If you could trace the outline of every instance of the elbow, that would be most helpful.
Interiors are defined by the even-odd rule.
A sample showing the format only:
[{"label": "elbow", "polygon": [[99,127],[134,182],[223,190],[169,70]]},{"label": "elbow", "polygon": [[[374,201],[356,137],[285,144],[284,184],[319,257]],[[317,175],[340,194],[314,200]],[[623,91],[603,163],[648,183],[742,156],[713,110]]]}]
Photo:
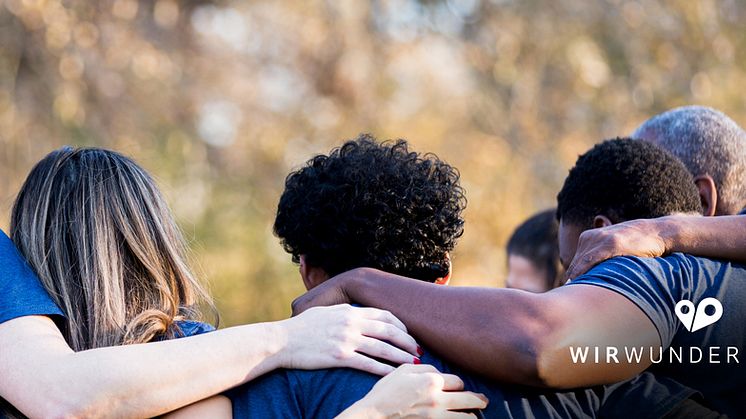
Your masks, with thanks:
[{"label": "elbow", "polygon": [[39,412],[37,413],[40,417],[60,419],[73,419],[111,416],[113,411],[115,410],[110,401],[102,400],[98,397],[85,398],[75,394],[59,394],[56,396],[48,397],[43,405],[38,406]]},{"label": "elbow", "polygon": [[556,333],[548,333],[542,336],[538,336],[534,338],[533,345],[534,351],[532,361],[532,372],[536,381],[536,386],[560,390],[575,388],[583,384],[584,369],[569,362],[570,354],[566,340]]},{"label": "elbow", "polygon": [[567,380],[568,369],[564,362],[567,357],[567,349],[563,348],[564,340],[556,324],[535,318],[524,323],[522,331],[513,345],[516,352],[520,354],[515,365],[519,369],[518,373],[522,377],[519,383],[536,387],[561,389],[566,388],[571,388],[572,384]]},{"label": "elbow", "polygon": [[36,413],[41,417],[57,419],[75,419],[91,417],[90,411],[88,410],[87,406],[66,402],[60,403],[49,403],[45,406],[39,406],[39,411]]}]

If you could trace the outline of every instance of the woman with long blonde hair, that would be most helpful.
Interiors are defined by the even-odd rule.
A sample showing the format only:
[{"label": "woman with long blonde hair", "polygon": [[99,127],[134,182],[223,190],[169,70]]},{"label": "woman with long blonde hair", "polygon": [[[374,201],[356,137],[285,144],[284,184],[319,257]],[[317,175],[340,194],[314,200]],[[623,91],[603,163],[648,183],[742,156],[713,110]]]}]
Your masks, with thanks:
[{"label": "woman with long blonde hair", "polygon": [[184,241],[169,209],[150,176],[131,160],[119,154],[106,150],[64,148],[50,154],[34,168],[19,193],[12,212],[10,236],[43,283],[42,284],[66,316],[65,338],[75,351],[111,346],[140,343],[183,335],[181,323],[200,320],[199,304],[212,307],[211,299],[188,265]]},{"label": "woman with long blonde hair", "polygon": [[[16,345],[2,347],[4,359],[0,361],[0,395],[27,416],[155,416],[211,396],[277,368],[302,368],[351,367],[383,375],[395,369],[381,360],[397,364],[414,362],[418,347],[401,323],[387,311],[343,306],[313,310],[298,317],[277,322],[240,326],[205,334],[214,328],[201,322],[200,307],[212,308],[211,298],[189,268],[185,243],[169,208],[152,178],[139,165],[118,153],[102,149],[65,147],[49,154],[33,168],[20,191],[12,211],[10,236],[56,305],[61,309],[62,317],[57,317],[64,341],[47,317],[31,316],[12,319],[0,325],[0,337],[21,336]],[[53,389],[39,400],[37,382]],[[374,402],[388,398],[389,390],[369,399]],[[172,341],[168,339],[200,335]]]}]

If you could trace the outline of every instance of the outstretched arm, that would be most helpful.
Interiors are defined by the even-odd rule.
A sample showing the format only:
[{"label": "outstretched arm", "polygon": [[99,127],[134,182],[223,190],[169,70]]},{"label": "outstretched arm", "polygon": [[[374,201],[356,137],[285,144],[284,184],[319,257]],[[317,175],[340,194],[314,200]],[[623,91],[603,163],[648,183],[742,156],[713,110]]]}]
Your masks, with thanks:
[{"label": "outstretched arm", "polygon": [[[176,409],[241,384],[279,367],[312,369],[339,366],[346,366],[380,374],[388,373],[395,368],[363,355],[390,360],[395,363],[413,362],[418,347],[402,324],[389,313],[372,309],[360,309],[347,306],[335,306],[309,315],[274,323],[264,323],[235,327],[188,338],[145,344],[103,348],[75,353],[70,349],[55,325],[49,318],[37,316],[22,317],[0,324],[0,396],[30,417],[151,417]],[[410,352],[402,350],[373,338],[384,339]]]},{"label": "outstretched arm", "polygon": [[598,363],[573,364],[568,347],[623,346],[649,347],[660,345],[660,339],[653,323],[634,303],[618,293],[592,285],[577,285],[559,288],[544,294],[536,294],[518,290],[438,286],[371,269],[362,268],[344,273],[315,288],[294,303],[294,312],[298,313],[312,306],[332,304],[347,300],[389,310],[406,324],[409,331],[432,350],[455,364],[498,380],[522,384],[565,388],[609,383],[632,377],[644,369],[648,364]]},{"label": "outstretched arm", "polygon": [[576,254],[567,271],[567,278],[572,279],[581,275],[597,264],[607,259],[617,256],[655,257],[674,252],[680,252],[706,257],[746,262],[746,215],[710,217],[678,215],[651,219],[642,219],[630,221],[602,228],[587,230],[581,234]]}]

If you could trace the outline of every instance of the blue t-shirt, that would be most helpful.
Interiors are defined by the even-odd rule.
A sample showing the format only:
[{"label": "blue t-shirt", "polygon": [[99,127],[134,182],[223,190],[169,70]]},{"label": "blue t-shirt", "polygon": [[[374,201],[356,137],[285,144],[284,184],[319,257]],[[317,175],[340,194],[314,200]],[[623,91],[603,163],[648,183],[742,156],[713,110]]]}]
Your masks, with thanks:
[{"label": "blue t-shirt", "polygon": [[0,323],[20,317],[33,315],[56,316],[64,315],[51,299],[36,276],[14,246],[11,240],[0,229]]},{"label": "blue t-shirt", "polygon": [[[478,413],[479,417],[494,418],[620,418],[659,419],[682,401],[696,393],[670,379],[659,379],[650,373],[645,373],[625,383],[610,386],[560,393],[547,390],[505,386],[452,367],[427,351],[421,358],[422,362],[432,365],[442,372],[459,375],[465,383],[465,389],[485,394],[491,402],[486,409]],[[233,417],[238,418],[270,417],[275,418],[333,418],[369,392],[381,377],[357,370],[336,368],[312,371],[294,370],[277,370],[228,392],[233,405]]]},{"label": "blue t-shirt", "polygon": [[[746,411],[746,356],[743,352],[746,345],[746,265],[691,256],[677,253],[663,258],[618,257],[604,262],[568,285],[580,284],[600,286],[623,295],[639,307],[650,319],[660,335],[663,351],[655,349],[652,358],[661,362],[652,364],[650,370],[660,376],[669,377],[702,393],[706,402],[715,410],[734,418],[743,416]],[[714,298],[722,304],[722,317],[716,322],[698,330],[689,331],[676,315],[675,308],[678,302],[688,299],[695,308],[706,298]],[[701,312],[709,316],[713,310]]]},{"label": "blue t-shirt", "polygon": [[210,324],[192,320],[184,320],[175,322],[177,329],[175,334],[175,338],[180,338],[194,336],[215,331],[215,327]]}]

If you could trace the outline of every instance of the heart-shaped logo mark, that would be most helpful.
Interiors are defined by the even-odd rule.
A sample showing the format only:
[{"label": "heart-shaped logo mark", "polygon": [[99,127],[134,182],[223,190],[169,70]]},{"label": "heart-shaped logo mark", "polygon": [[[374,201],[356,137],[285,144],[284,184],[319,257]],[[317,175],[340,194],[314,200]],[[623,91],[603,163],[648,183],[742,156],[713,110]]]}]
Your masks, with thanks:
[{"label": "heart-shaped logo mark", "polygon": [[[723,308],[721,303],[717,299],[709,297],[702,300],[696,308],[692,302],[688,300],[683,300],[677,303],[675,307],[675,314],[689,331],[693,332],[697,331],[718,321],[723,316]],[[709,315],[705,310],[710,306],[714,308],[714,312]]]}]

